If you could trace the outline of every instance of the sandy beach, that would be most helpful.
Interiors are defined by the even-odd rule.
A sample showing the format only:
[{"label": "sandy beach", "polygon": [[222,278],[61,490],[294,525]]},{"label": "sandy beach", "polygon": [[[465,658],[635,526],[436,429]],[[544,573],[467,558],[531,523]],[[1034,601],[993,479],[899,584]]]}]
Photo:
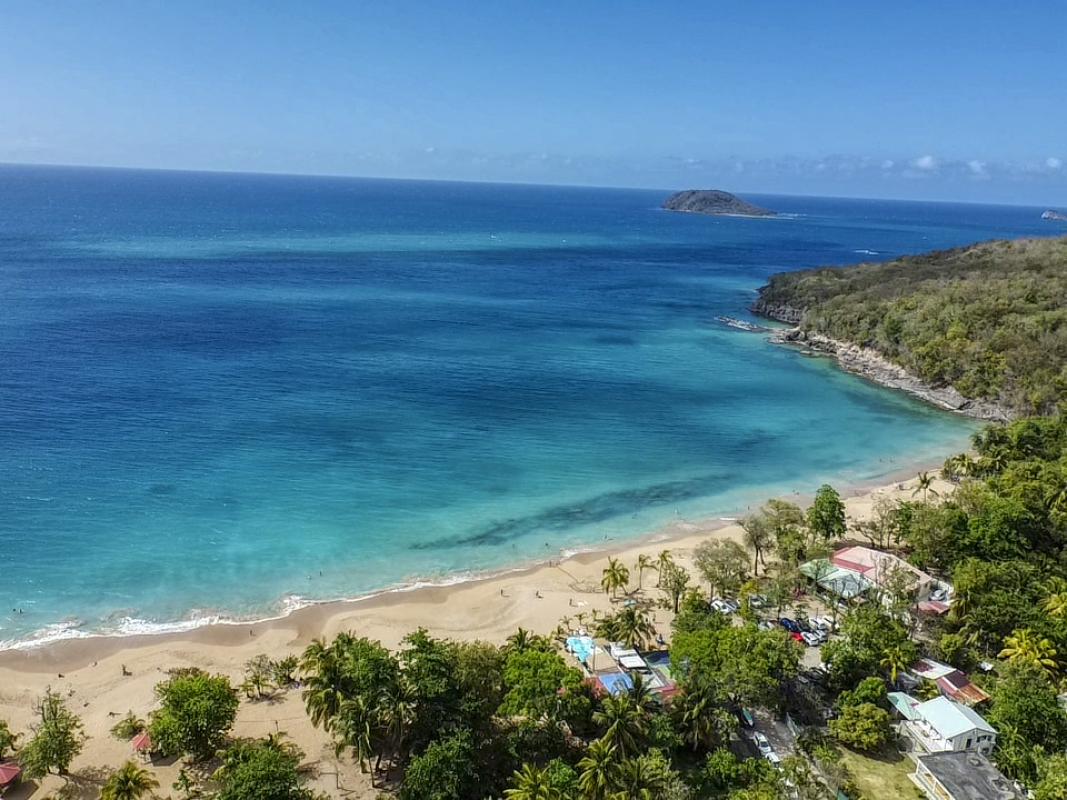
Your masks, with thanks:
[{"label": "sandy beach", "polygon": [[[395,648],[406,633],[421,626],[436,636],[501,642],[519,626],[548,635],[563,618],[612,607],[598,584],[608,556],[618,557],[631,566],[642,552],[653,557],[667,547],[678,562],[690,568],[693,549],[710,537],[739,537],[742,531],[736,522],[711,520],[699,523],[678,522],[648,538],[524,569],[455,585],[385,593],[359,601],[326,603],[301,609],[284,618],[252,624],[219,624],[181,633],[119,638],[90,638],[59,642],[28,650],[0,652],[0,717],[9,721],[13,730],[26,731],[32,720],[34,700],[49,686],[62,693],[84,722],[88,740],[72,771],[90,783],[132,756],[129,745],[110,736],[109,730],[129,709],[145,718],[154,707],[153,689],[169,668],[191,666],[227,675],[236,685],[242,680],[244,664],[257,654],[298,654],[313,638],[350,630]],[[315,786],[333,795],[375,796],[367,778],[345,759],[337,760],[326,735],[310,726],[297,689],[269,699],[242,702],[233,734],[253,738],[282,730],[305,752],[306,762],[317,775]],[[878,498],[911,498],[915,480],[911,479],[853,491],[845,500],[849,519],[860,520],[868,516]],[[58,789],[65,781],[49,776],[38,786],[28,783],[9,795],[15,798],[42,796]],[[176,778],[180,763],[168,761],[154,765],[164,792]],[[645,595],[658,598],[653,571],[644,574]],[[656,624],[664,634],[669,633],[670,613],[657,609]],[[631,588],[636,588],[637,572],[632,570]]]}]

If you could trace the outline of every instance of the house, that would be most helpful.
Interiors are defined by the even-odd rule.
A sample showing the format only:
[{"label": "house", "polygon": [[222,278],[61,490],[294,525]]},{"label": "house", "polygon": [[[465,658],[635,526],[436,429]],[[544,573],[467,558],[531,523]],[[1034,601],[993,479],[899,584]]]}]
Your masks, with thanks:
[{"label": "house", "polygon": [[865,594],[872,588],[872,583],[861,574],[851,570],[839,567],[827,559],[817,559],[800,565],[800,572],[816,583],[818,587],[845,601],[850,601]]},{"label": "house", "polygon": [[916,772],[910,776],[930,800],[1023,800],[1023,794],[981,754],[969,752],[944,752],[917,757]]},{"label": "house", "polygon": [[887,586],[894,575],[901,573],[909,577],[909,586],[915,594],[916,601],[925,601],[938,586],[936,579],[896,555],[863,546],[850,546],[835,551],[831,557],[831,561],[835,566],[861,575],[871,583],[882,588]]},{"label": "house", "polygon": [[971,751],[986,755],[993,751],[996,741],[996,731],[983,717],[969,707],[942,696],[937,698],[916,704],[909,709],[913,717],[903,723],[904,730],[922,750],[929,753]]},{"label": "house", "polygon": [[941,691],[942,695],[958,702],[973,706],[989,700],[989,695],[979,687],[971,682],[967,675],[951,666],[928,658],[923,658],[916,662],[908,671],[908,675],[919,681],[928,680],[935,683]]}]

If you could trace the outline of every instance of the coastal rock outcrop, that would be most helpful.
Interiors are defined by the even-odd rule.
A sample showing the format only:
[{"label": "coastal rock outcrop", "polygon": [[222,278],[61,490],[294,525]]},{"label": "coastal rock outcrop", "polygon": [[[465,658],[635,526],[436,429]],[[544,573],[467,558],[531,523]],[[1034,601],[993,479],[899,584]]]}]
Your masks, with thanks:
[{"label": "coastal rock outcrop", "polygon": [[1065,213],[1050,209],[1045,211],[1041,216],[1042,220],[1055,221],[1063,221],[1067,222],[1067,213]]},{"label": "coastal rock outcrop", "polygon": [[[810,353],[835,358],[841,368],[883,386],[909,393],[944,409],[961,413],[981,420],[1003,422],[1010,421],[1013,417],[1010,411],[992,402],[967,398],[952,386],[935,387],[924,382],[900,366],[888,360],[875,350],[795,327],[772,334],[771,341],[801,347]],[[768,314],[764,314],[780,321],[791,321]],[[796,309],[789,309],[795,314]]]},{"label": "coastal rock outcrop", "polygon": [[776,212],[749,203],[728,192],[720,190],[685,190],[674,194],[664,202],[663,208],[672,211],[710,215],[724,215],[758,217],[776,216]]}]

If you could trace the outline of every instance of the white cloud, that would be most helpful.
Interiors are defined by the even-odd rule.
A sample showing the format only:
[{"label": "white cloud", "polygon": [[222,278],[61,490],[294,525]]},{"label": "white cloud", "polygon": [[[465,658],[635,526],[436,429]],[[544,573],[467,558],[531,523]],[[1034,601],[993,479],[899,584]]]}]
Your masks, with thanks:
[{"label": "white cloud", "polygon": [[985,174],[985,163],[976,159],[967,162],[967,166],[971,173],[977,175]]},{"label": "white cloud", "polygon": [[1063,165],[1062,159],[1055,157],[1049,157],[1046,161],[1046,166],[1051,170],[1059,170]]},{"label": "white cloud", "polygon": [[931,155],[924,155],[917,158],[911,163],[915,168],[926,171],[932,171],[937,169],[939,165],[938,159]]},{"label": "white cloud", "polygon": [[887,159],[882,161],[881,166],[882,170],[890,170],[894,167],[895,163],[892,159]]}]

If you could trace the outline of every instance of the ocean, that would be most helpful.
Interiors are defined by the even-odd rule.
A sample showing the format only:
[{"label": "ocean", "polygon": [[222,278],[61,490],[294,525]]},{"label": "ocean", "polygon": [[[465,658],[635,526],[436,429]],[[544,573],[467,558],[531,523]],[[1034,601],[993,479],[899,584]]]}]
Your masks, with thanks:
[{"label": "ocean", "polygon": [[652,531],[667,522],[741,512],[768,496],[864,482],[965,447],[974,423],[888,391],[715,320],[718,315],[745,317],[756,290],[773,272],[826,264],[847,264],[1001,237],[1052,234],[1039,209],[792,197],[745,196],[786,214],[778,219],[711,218],[660,211],[667,192],[306,177],[3,166],[0,180],[0,647],[99,633],[124,634],[275,615],[298,605],[500,569]]}]

